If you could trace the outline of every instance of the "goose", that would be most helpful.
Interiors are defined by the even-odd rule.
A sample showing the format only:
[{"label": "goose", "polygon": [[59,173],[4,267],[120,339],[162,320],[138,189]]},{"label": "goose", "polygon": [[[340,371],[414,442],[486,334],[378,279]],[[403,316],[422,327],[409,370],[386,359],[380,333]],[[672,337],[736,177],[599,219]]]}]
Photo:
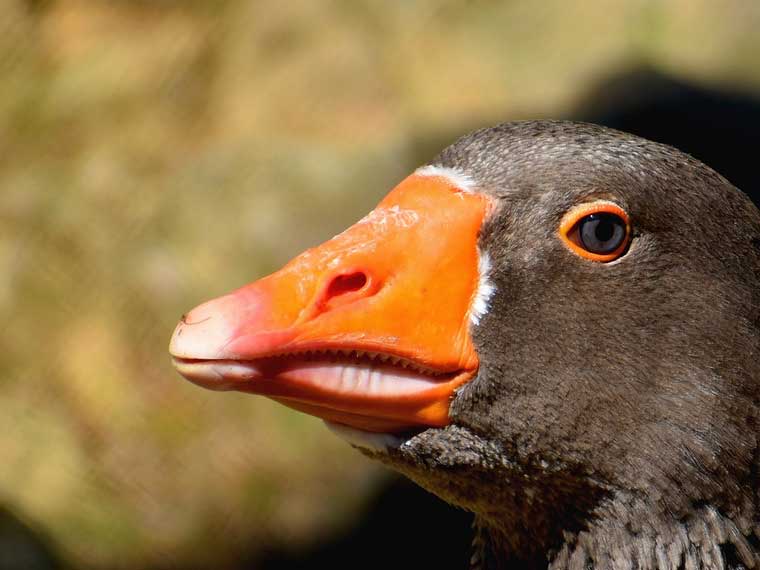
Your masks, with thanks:
[{"label": "goose", "polygon": [[596,125],[561,121],[509,122],[467,134],[401,182],[363,219],[331,240],[296,257],[277,272],[191,310],[180,320],[169,345],[175,368],[187,379],[206,388],[254,393],[323,419],[331,430],[365,454],[398,471],[446,501],[475,514],[472,569],[736,570],[760,567],[760,214],[750,200],[715,171],[677,149]]}]

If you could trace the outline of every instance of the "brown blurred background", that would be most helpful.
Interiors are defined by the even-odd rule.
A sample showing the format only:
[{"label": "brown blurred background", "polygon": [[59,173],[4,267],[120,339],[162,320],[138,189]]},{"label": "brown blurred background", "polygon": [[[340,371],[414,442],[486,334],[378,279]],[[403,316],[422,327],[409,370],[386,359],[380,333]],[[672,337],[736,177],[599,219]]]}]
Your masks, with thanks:
[{"label": "brown blurred background", "polygon": [[399,180],[458,136],[474,128],[517,118],[586,117],[678,145],[717,168],[747,192],[758,192],[757,155],[760,144],[760,3],[743,0],[542,1],[448,0],[425,2],[371,0],[0,0],[0,407],[0,568],[224,568],[377,567],[395,560],[399,568],[434,560],[442,568],[461,568],[466,559],[468,516],[445,506],[368,461],[329,434],[320,422],[259,398],[202,391],[174,374],[166,350],[173,327],[184,310],[272,271],[306,247],[324,241],[366,213]]}]

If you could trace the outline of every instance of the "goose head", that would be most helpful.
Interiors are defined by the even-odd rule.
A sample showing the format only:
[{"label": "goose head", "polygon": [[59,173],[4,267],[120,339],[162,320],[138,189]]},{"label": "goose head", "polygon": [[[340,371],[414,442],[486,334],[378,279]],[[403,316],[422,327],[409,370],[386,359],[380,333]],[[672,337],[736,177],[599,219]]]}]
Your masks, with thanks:
[{"label": "goose head", "polygon": [[744,195],[707,166],[672,148],[609,129],[582,123],[540,121],[505,124],[468,134],[401,182],[369,215],[335,238],[298,256],[278,272],[190,311],[175,329],[170,348],[178,372],[206,388],[256,393],[324,419],[330,429],[366,454],[396,469],[448,502],[476,513],[474,568],[750,568],[758,564],[758,433],[760,389],[760,213]]}]

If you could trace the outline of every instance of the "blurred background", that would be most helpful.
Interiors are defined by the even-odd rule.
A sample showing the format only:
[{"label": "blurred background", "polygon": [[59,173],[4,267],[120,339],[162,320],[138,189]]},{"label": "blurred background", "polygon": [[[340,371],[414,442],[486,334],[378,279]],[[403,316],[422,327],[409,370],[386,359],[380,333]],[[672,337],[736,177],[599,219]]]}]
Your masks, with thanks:
[{"label": "blurred background", "polygon": [[470,519],[367,460],[328,433],[321,422],[252,396],[206,392],[179,378],[166,355],[169,336],[183,311],[272,271],[305,248],[323,242],[367,213],[394,184],[459,136],[477,127],[524,118],[578,118],[602,122],[673,144],[703,159],[751,195],[760,189],[755,166],[760,139],[760,3],[741,0],[606,1],[448,0],[421,2],[366,0],[0,0],[0,417],[0,568],[186,568],[417,567],[464,568]]}]

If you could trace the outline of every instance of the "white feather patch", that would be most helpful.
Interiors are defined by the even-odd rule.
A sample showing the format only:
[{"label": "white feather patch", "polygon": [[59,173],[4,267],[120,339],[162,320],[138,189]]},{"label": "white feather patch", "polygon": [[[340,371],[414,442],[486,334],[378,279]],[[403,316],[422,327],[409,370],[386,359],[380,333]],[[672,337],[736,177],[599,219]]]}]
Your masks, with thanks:
[{"label": "white feather patch", "polygon": [[[478,264],[479,278],[478,288],[471,304],[470,311],[470,320],[473,325],[478,325],[483,316],[488,312],[490,299],[496,289],[489,277],[491,267],[489,255],[478,250],[479,256]],[[469,175],[457,168],[432,165],[427,165],[416,169],[415,174],[419,176],[446,178],[454,186],[463,192],[474,193],[476,188],[476,183]]]},{"label": "white feather patch", "polygon": [[432,165],[427,165],[416,169],[415,174],[419,176],[432,177],[440,177],[446,179],[463,192],[474,193],[476,185],[475,182],[471,177],[461,170],[457,168]]},{"label": "white feather patch", "polygon": [[470,310],[470,320],[473,325],[478,325],[483,316],[488,312],[490,299],[496,290],[495,286],[490,280],[489,276],[491,268],[490,258],[487,253],[484,253],[478,250],[479,256],[478,264],[479,278],[478,288],[472,302]]}]

